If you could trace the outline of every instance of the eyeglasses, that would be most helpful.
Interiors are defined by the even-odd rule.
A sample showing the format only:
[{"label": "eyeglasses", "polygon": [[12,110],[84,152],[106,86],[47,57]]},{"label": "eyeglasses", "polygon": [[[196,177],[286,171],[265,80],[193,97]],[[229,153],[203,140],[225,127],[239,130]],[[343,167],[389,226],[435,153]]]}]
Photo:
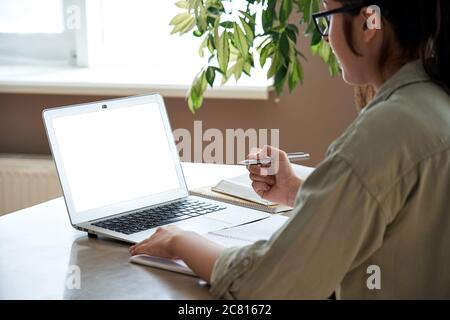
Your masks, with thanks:
[{"label": "eyeglasses", "polygon": [[316,28],[321,35],[322,37],[326,37],[330,34],[329,33],[331,22],[331,16],[337,14],[349,12],[355,10],[361,9],[365,5],[347,5],[349,6],[344,6],[336,9],[325,11],[319,12],[312,15]]}]

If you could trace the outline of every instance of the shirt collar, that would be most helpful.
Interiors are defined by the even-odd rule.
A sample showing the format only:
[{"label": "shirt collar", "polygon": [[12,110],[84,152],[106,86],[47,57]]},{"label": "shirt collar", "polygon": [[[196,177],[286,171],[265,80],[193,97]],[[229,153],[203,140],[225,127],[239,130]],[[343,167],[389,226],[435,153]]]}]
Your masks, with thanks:
[{"label": "shirt collar", "polygon": [[378,92],[372,101],[362,111],[362,113],[379,103],[385,101],[391,97],[393,93],[402,88],[409,85],[422,82],[427,82],[431,80],[429,76],[424,69],[423,64],[421,60],[416,60],[406,64],[401,69],[382,85]]}]

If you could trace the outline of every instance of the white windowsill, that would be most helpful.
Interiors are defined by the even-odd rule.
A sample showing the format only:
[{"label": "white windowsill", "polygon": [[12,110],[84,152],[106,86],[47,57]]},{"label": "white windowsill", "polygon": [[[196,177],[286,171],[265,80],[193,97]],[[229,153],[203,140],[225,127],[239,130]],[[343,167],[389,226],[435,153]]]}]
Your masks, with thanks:
[{"label": "white windowsill", "polygon": [[[187,78],[187,76],[181,79],[179,75],[168,75],[157,71],[153,76],[151,70],[123,68],[108,68],[104,67],[92,68],[81,68],[65,66],[50,66],[44,67],[36,66],[0,65],[0,93],[62,94],[66,95],[100,95],[123,96],[150,93],[158,93],[165,97],[180,97],[185,98],[190,87],[193,77]],[[212,89],[207,90],[205,97],[210,98],[239,99],[268,99],[271,88],[271,81],[258,81],[254,79],[244,78],[236,84],[233,79],[223,86],[217,85]]]}]

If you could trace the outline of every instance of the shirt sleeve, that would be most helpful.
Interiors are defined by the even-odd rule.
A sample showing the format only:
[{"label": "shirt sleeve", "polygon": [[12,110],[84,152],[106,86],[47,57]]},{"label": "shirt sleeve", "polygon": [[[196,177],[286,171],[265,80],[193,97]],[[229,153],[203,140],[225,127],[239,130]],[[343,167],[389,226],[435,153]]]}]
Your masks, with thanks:
[{"label": "shirt sleeve", "polygon": [[267,241],[263,241],[241,248],[230,248],[225,250],[216,261],[211,278],[211,292],[216,298],[237,299],[327,299],[339,285],[347,273],[362,263],[381,247],[386,226],[385,219],[380,205],[368,191],[346,160],[337,155],[330,157],[306,180],[297,197],[296,204],[291,217],[283,227]]}]

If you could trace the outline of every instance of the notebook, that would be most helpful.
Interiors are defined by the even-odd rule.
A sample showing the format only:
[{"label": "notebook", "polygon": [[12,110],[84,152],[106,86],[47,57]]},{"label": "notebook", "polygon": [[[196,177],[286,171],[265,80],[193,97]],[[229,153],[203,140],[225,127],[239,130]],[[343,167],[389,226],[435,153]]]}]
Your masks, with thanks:
[{"label": "notebook", "polygon": [[[207,238],[225,247],[240,247],[251,244],[260,240],[267,240],[286,223],[289,218],[281,215],[276,215],[266,219],[243,225],[210,232],[204,235]],[[192,276],[196,276],[195,274],[182,260],[178,259],[173,260],[145,255],[137,255],[130,258],[130,262],[147,266],[166,270]]]},{"label": "notebook", "polygon": [[[210,199],[224,202],[270,213],[280,213],[292,210],[292,208],[287,206],[282,205],[263,199],[255,192],[251,186],[252,182],[247,173],[233,178],[222,180],[214,186],[209,186],[190,190],[190,194]],[[314,170],[314,168],[296,165],[293,165],[294,170],[299,177],[304,181]]]}]

